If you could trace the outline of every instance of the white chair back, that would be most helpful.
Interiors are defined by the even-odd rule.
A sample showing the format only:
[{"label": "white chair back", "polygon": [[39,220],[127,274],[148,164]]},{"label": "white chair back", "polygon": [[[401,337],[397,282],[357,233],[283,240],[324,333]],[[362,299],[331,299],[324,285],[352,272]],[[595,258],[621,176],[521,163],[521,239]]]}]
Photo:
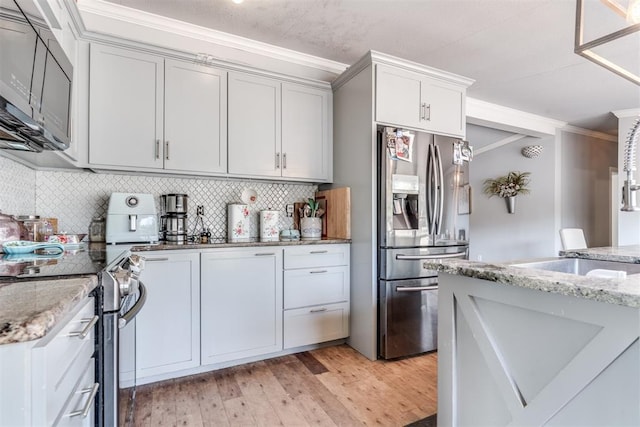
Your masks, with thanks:
[{"label": "white chair back", "polygon": [[582,229],[578,228],[566,228],[560,230],[560,234],[563,250],[584,249],[588,247],[585,238],[584,234]]}]

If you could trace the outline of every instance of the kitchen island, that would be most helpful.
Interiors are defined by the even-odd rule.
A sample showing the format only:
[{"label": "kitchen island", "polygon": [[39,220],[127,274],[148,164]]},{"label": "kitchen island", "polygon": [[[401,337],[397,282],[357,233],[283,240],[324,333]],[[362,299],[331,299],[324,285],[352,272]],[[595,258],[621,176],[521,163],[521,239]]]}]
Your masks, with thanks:
[{"label": "kitchen island", "polygon": [[[640,424],[640,274],[632,274],[620,279],[592,277],[520,267],[504,264],[492,264],[460,260],[448,260],[440,262],[426,262],[424,267],[439,270],[438,409],[438,425],[536,426],[583,425],[616,426]],[[562,253],[569,257],[640,264],[640,245],[616,248],[596,248]]]}]

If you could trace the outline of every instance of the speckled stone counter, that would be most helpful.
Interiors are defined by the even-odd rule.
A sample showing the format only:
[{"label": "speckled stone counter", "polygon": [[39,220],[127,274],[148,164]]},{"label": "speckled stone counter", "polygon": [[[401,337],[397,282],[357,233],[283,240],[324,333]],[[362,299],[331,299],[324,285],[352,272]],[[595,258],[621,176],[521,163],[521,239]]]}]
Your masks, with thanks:
[{"label": "speckled stone counter", "polygon": [[257,239],[253,239],[246,241],[231,242],[224,240],[215,241],[211,243],[203,244],[196,243],[174,244],[163,242],[156,245],[136,245],[132,247],[131,251],[156,251],[169,250],[192,249],[210,249],[219,248],[242,247],[280,246],[308,245],[329,244],[340,244],[351,243],[351,240],[345,239],[332,239],[311,240],[275,241],[267,242],[263,242]]},{"label": "speckled stone counter", "polygon": [[[500,284],[514,286],[547,292],[579,297],[612,304],[640,308],[640,275],[628,275],[625,280],[594,277],[588,277],[570,274],[534,269],[514,267],[505,264],[476,262],[465,260],[452,260],[428,261],[424,263],[425,267],[442,272],[485,280]],[[627,246],[616,248],[597,248],[566,252],[566,257],[576,257],[623,262],[640,262],[640,246]]]},{"label": "speckled stone counter", "polygon": [[631,246],[611,247],[589,248],[585,249],[560,251],[560,255],[565,257],[590,259],[611,261],[629,263],[640,263],[640,245],[629,245]]},{"label": "speckled stone counter", "polygon": [[98,281],[97,276],[87,276],[75,278],[54,280],[22,281],[0,284],[0,344],[4,344],[28,341],[41,338],[80,301],[88,295],[97,285]]}]

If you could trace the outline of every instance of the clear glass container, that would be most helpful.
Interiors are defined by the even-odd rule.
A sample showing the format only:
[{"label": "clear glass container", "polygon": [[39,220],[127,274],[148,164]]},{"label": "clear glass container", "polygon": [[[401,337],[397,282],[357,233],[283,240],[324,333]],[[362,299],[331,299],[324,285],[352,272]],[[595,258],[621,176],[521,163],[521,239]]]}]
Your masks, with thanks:
[{"label": "clear glass container", "polygon": [[106,224],[104,217],[94,217],[91,222],[89,228],[89,238],[90,242],[105,242],[105,238]]}]

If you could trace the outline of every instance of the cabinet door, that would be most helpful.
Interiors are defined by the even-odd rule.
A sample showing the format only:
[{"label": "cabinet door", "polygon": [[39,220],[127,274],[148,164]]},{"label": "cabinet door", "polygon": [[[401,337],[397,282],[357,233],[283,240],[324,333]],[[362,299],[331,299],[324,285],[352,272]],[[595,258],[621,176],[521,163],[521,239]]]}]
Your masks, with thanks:
[{"label": "cabinet door", "polygon": [[210,364],[270,353],[282,350],[282,249],[273,248],[229,250],[203,253],[201,261],[202,293],[202,314],[201,318],[202,342],[202,364]]},{"label": "cabinet door", "polygon": [[142,254],[146,261],[140,278],[148,290],[147,302],[135,319],[136,375],[137,379],[200,366],[200,332],[199,328],[200,308],[199,253],[179,253],[147,252]]},{"label": "cabinet door", "polygon": [[227,119],[226,115],[227,93],[227,72],[210,67],[167,59],[165,63],[165,125],[164,134],[165,138],[164,165],[165,169],[200,172],[227,173]]},{"label": "cabinet door", "polygon": [[463,137],[465,134],[466,116],[465,109],[465,91],[461,87],[436,80],[426,81],[423,87],[422,101],[425,105],[426,111],[424,125],[425,129],[435,133]]},{"label": "cabinet door", "polygon": [[292,178],[300,178],[320,181],[331,180],[332,168],[332,155],[331,114],[332,94],[330,90],[325,90],[286,83],[282,83],[282,176]]},{"label": "cabinet door", "polygon": [[89,162],[94,165],[107,165],[129,167],[162,168],[163,164],[162,154],[163,126],[163,97],[164,65],[163,58],[136,51],[92,44],[90,54],[89,149]]},{"label": "cabinet door", "polygon": [[375,113],[376,121],[401,126],[424,128],[424,122],[421,118],[421,107],[422,75],[418,73],[383,65],[376,65],[376,88],[375,103],[376,109]]},{"label": "cabinet door", "polygon": [[277,177],[281,176],[281,99],[280,82],[271,79],[253,76],[240,73],[229,73],[228,112],[228,173],[233,174]]}]

